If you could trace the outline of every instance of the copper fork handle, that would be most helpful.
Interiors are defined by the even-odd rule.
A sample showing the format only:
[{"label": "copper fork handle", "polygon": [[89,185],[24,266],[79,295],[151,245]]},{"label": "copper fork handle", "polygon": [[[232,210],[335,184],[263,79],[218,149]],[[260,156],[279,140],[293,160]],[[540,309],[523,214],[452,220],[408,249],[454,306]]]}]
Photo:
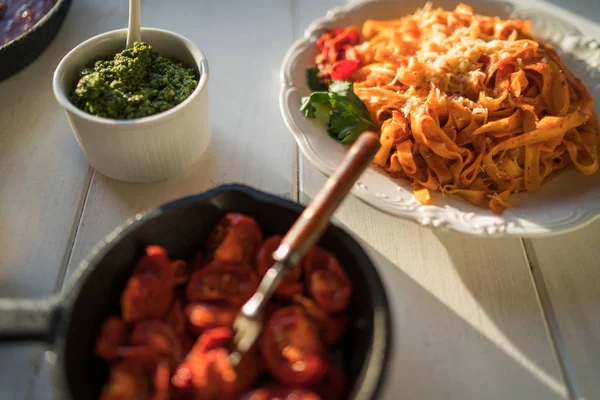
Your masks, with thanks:
[{"label": "copper fork handle", "polygon": [[234,323],[234,348],[229,358],[232,365],[238,365],[242,355],[255,343],[262,327],[261,314],[266,303],[277,287],[282,277],[288,269],[298,264],[307,251],[317,242],[324,232],[333,214],[364,170],[367,168],[380,146],[378,138],[372,131],[361,134],[344,159],[312,201],[283,238],[282,242],[273,256],[276,262],[267,272],[263,278],[256,293],[244,304]]},{"label": "copper fork handle", "polygon": [[304,211],[284,237],[280,246],[274,254],[274,259],[283,263],[290,267],[296,265],[311,247],[315,244],[325,231],[334,212],[342,202],[353,186],[355,182],[369,165],[372,159],[380,147],[379,138],[375,133],[368,131],[361,134],[349,150],[347,155],[329,178],[323,188],[319,191],[310,204]]}]

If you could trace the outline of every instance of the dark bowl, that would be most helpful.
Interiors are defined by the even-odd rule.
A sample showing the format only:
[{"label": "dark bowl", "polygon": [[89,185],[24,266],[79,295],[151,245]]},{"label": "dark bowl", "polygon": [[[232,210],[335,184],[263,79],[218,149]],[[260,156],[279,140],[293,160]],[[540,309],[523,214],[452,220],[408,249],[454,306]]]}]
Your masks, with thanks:
[{"label": "dark bowl", "polygon": [[[120,295],[131,272],[135,261],[142,253],[147,244],[163,245],[174,258],[190,258],[202,246],[211,230],[225,212],[240,212],[254,217],[262,227],[264,236],[285,233],[305,208],[299,204],[240,185],[225,185],[201,194],[181,199],[136,216],[117,229],[98,245],[83,262],[61,297],[49,306],[38,305],[37,309],[18,306],[12,308],[13,320],[25,309],[29,315],[21,318],[27,326],[12,330],[12,339],[23,337],[44,339],[51,343],[56,357],[54,368],[57,399],[97,400],[102,384],[106,381],[107,371],[104,363],[92,353],[93,345],[102,322],[110,315],[118,314]],[[387,299],[381,280],[375,267],[359,244],[340,228],[330,225],[319,244],[337,256],[353,284],[353,298],[349,309],[351,321],[348,331],[340,344],[341,362],[346,371],[350,387],[347,399],[377,400],[377,394],[383,380],[391,344],[391,323]],[[0,338],[11,338],[10,327],[0,319]],[[0,302],[0,311],[12,309]]]},{"label": "dark bowl", "polygon": [[56,4],[29,30],[22,35],[5,44],[0,47],[0,81],[5,80],[30,64],[43,52],[56,36],[65,19],[71,4],[72,0],[57,0]]}]

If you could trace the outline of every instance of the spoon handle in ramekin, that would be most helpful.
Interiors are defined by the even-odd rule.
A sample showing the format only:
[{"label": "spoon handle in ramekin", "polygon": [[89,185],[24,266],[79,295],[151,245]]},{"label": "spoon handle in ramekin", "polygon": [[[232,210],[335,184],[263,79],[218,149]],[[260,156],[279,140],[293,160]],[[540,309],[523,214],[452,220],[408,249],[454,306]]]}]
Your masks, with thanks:
[{"label": "spoon handle in ramekin", "polygon": [[127,40],[126,44],[126,48],[132,48],[135,42],[141,42],[141,24],[140,17],[141,7],[140,0],[129,0],[129,20]]}]

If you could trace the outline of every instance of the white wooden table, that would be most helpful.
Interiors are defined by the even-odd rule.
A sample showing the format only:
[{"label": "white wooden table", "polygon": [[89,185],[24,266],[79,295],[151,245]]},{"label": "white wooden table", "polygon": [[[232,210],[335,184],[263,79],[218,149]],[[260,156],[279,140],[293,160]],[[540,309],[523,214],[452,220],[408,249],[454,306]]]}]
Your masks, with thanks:
[{"label": "white wooden table", "polygon": [[[76,0],[58,37],[35,63],[0,86],[0,297],[42,297],[57,292],[91,247],[124,219],[140,210],[226,182],[241,182],[306,204],[325,180],[301,155],[284,125],[278,109],[279,65],[288,47],[299,37],[311,20],[345,0],[175,1],[143,0],[142,24],[176,31],[197,43],[209,60],[213,139],[208,152],[190,171],[175,179],[155,184],[128,184],[105,178],[89,168],[51,91],[51,77],[56,64],[73,46],[94,35],[127,25],[127,0]],[[569,235],[533,240],[510,239],[488,240],[430,231],[386,215],[352,198],[346,202],[337,215],[338,221],[365,242],[383,275],[394,310],[396,337],[389,375],[381,399],[600,399],[600,221]],[[43,347],[38,345],[0,346],[0,399],[51,399]],[[595,0],[550,0],[565,13],[572,13],[582,31],[591,35],[591,21],[600,21],[600,8]]]}]

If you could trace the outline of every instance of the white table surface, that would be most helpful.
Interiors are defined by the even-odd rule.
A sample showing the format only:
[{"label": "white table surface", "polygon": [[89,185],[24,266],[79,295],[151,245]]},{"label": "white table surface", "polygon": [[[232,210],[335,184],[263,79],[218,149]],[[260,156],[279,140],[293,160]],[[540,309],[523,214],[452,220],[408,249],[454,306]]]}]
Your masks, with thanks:
[{"label": "white table surface", "polygon": [[[51,91],[51,76],[58,62],[72,47],[91,36],[127,25],[127,0],[74,0],[66,22],[55,40],[34,64],[0,85],[0,297],[43,297],[57,292],[91,247],[123,220],[140,210],[227,182],[241,182],[306,204],[325,180],[301,155],[284,125],[278,108],[279,66],[286,51],[312,20],[344,0],[171,1],[147,0],[142,1],[142,25],[173,30],[193,40],[208,56],[211,76],[209,84],[213,138],[209,150],[195,166],[178,178],[155,184],[127,184],[106,178],[89,168]],[[600,399],[600,221],[575,232],[546,239],[481,239],[455,234],[437,233],[386,215],[351,197],[341,208],[336,219],[365,243],[383,275],[394,311],[395,345],[382,399]],[[42,345],[0,345],[0,399],[52,399]],[[540,7],[572,17],[583,32],[599,38],[600,9],[596,0],[552,0]]]}]

